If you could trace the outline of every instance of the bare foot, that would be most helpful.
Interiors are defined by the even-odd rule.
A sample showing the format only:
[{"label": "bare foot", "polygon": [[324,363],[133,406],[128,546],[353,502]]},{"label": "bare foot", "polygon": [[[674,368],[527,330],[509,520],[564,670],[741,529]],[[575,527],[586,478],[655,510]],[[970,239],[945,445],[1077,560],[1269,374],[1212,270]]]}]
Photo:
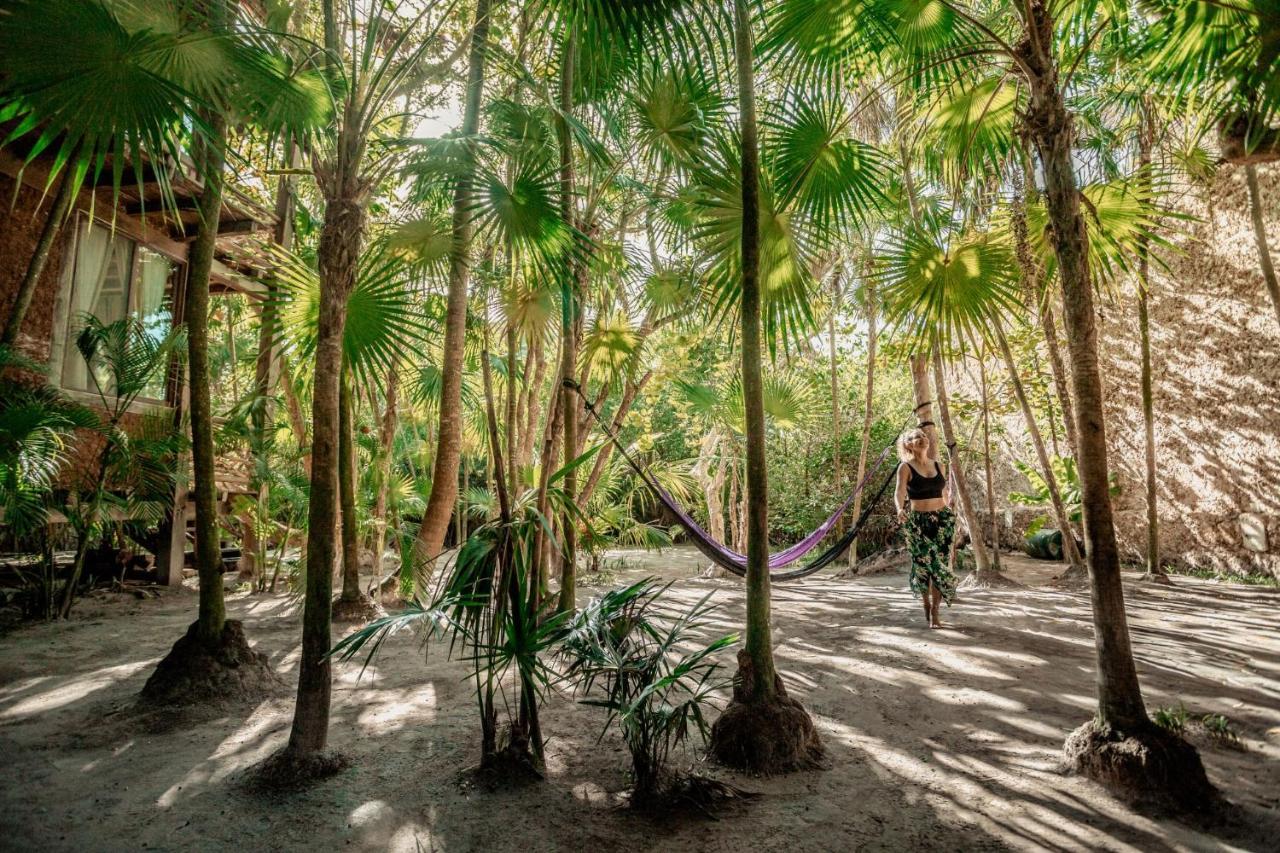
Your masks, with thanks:
[{"label": "bare foot", "polygon": [[930,623],[929,627],[932,629],[940,629],[945,627],[941,622],[935,619]]}]

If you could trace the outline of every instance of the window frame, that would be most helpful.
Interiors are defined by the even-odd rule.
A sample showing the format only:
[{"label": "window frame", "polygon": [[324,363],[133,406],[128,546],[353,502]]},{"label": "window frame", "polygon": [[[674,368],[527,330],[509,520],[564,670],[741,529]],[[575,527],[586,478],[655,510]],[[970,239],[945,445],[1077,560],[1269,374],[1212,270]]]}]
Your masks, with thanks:
[{"label": "window frame", "polygon": [[[72,302],[75,288],[80,241],[85,227],[102,227],[113,236],[128,240],[131,244],[128,290],[125,295],[126,304],[133,303],[135,288],[139,286],[141,248],[167,259],[172,265],[168,286],[170,313],[170,329],[179,326],[187,272],[187,257],[170,248],[147,240],[132,223],[122,217],[114,221],[79,209],[64,227],[67,237],[64,247],[64,262],[55,309],[50,352],[49,375],[61,390],[74,399],[89,403],[102,403],[97,391],[77,388],[64,384],[63,376],[67,357],[79,357],[70,336],[73,319]],[[138,396],[130,407],[130,411],[141,412],[154,409],[158,406],[176,407],[179,386],[176,379],[176,360],[172,360],[163,381],[164,389],[162,397]]]}]

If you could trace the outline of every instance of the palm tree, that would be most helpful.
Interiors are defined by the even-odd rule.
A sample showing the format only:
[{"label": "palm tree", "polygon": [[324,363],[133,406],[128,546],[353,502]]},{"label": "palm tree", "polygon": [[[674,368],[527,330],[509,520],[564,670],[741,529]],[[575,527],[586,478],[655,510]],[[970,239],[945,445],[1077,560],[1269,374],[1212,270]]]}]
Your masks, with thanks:
[{"label": "palm tree", "polygon": [[739,100],[740,174],[742,192],[741,283],[742,382],[746,421],[748,516],[747,539],[747,608],[745,648],[739,653],[732,701],[712,728],[710,748],[719,761],[735,766],[764,771],[790,770],[814,765],[824,752],[810,716],[799,702],[788,696],[774,665],[770,621],[770,606],[767,473],[761,360],[760,230],[759,158],[755,108],[754,51],[747,0],[734,0],[734,41]]},{"label": "palm tree", "polygon": [[449,260],[449,277],[442,372],[439,428],[430,496],[414,547],[415,564],[428,567],[443,552],[445,538],[457,498],[462,441],[462,419],[461,396],[466,317],[468,298],[467,288],[473,227],[473,188],[476,178],[476,155],[474,149],[479,128],[481,103],[483,96],[490,21],[490,0],[478,0],[470,36],[470,49],[461,135],[460,165],[454,186],[453,212]]},{"label": "palm tree", "polygon": [[325,208],[317,255],[319,287],[312,394],[311,486],[308,518],[306,592],[304,600],[302,653],[294,718],[288,745],[259,768],[266,778],[306,779],[336,771],[344,762],[326,750],[331,689],[330,648],[332,573],[338,551],[335,539],[339,513],[341,389],[347,304],[359,277],[370,199],[375,188],[399,166],[404,149],[397,145],[370,146],[376,135],[395,137],[402,122],[387,127],[387,117],[407,86],[411,86],[435,33],[423,26],[432,5],[407,22],[399,20],[395,4],[371,3],[356,11],[351,20],[342,21],[336,1],[323,0],[324,71],[337,98],[334,125],[318,137],[310,152],[312,167]]}]

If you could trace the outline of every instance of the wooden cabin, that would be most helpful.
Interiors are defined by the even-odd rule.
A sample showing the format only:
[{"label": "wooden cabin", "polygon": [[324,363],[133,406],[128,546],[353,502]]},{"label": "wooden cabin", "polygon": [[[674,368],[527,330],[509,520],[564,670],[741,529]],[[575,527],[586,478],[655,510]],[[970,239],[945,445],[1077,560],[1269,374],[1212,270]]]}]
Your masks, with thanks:
[{"label": "wooden cabin", "polygon": [[[109,165],[94,186],[92,175],[73,203],[72,212],[59,231],[15,343],[20,353],[47,367],[47,379],[71,397],[88,405],[99,403],[84,362],[74,348],[77,319],[87,312],[109,322],[131,313],[166,331],[181,317],[189,251],[197,232],[197,205],[202,186],[188,163],[146,164],[140,186],[128,168],[122,190],[113,194]],[[23,151],[0,148],[0,270],[0,317],[9,318],[20,284],[48,216],[57,185],[46,190],[50,163],[45,157],[26,164]],[[221,212],[211,284],[212,293],[241,293],[257,299],[263,294],[264,246],[273,237],[274,215],[228,184]],[[154,562],[160,583],[180,583],[188,541],[187,525],[195,513],[187,492],[181,489],[174,495],[171,520],[162,531]],[[167,380],[161,377],[129,413],[140,418],[145,411],[167,410],[180,420],[185,398],[185,379],[174,366]],[[230,459],[221,460],[217,480],[223,507],[235,494],[248,492],[248,471]],[[161,172],[163,167],[174,200],[167,213],[163,210]],[[94,457],[84,448],[72,461]]]}]

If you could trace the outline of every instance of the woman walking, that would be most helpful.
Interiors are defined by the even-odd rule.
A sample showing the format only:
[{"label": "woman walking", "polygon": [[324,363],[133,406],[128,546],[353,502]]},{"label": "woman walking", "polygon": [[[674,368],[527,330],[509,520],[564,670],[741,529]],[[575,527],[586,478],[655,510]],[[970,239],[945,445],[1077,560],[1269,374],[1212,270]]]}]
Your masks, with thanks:
[{"label": "woman walking", "polygon": [[931,443],[923,428],[927,422],[920,427],[906,431],[898,438],[898,452],[901,462],[897,475],[895,498],[899,521],[904,523],[908,548],[912,558],[909,580],[911,590],[922,597],[926,617],[930,628],[941,628],[940,609],[942,602],[951,603],[955,595],[956,579],[949,568],[949,553],[955,526],[955,516],[950,508],[951,498],[950,485],[943,465],[931,452]]}]

